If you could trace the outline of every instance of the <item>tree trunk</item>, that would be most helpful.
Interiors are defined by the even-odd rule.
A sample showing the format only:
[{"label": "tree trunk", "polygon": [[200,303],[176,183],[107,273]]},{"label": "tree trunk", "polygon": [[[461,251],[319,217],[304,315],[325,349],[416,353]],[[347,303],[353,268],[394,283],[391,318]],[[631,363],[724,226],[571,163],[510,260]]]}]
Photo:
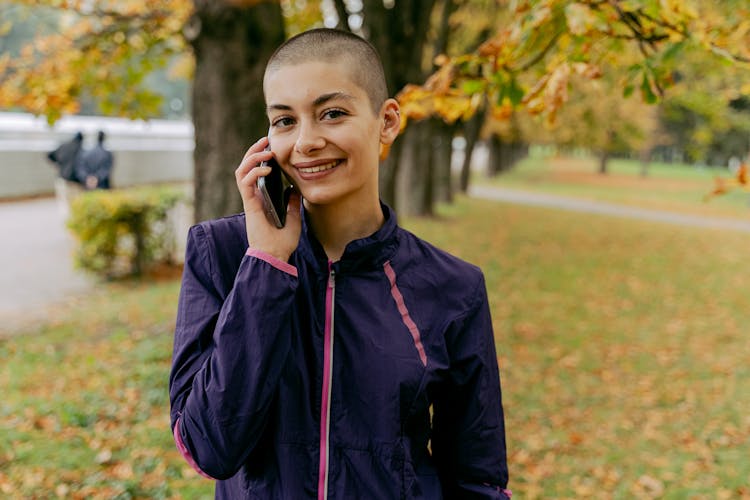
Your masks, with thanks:
[{"label": "tree trunk", "polygon": [[436,120],[432,137],[432,159],[430,163],[435,172],[434,181],[434,201],[450,203],[453,201],[452,158],[453,148],[452,144],[457,124],[447,124],[441,120]]},{"label": "tree trunk", "polygon": [[194,170],[194,192],[195,220],[203,220],[241,211],[242,205],[233,174],[246,150],[253,142],[267,133],[268,127],[261,81],[267,60],[278,45],[284,41],[284,27],[280,5],[276,2],[258,3],[251,7],[242,7],[228,0],[194,0],[195,13],[185,29],[194,49],[196,64],[193,86],[193,122],[195,129]]},{"label": "tree trunk", "polygon": [[648,177],[649,173],[651,159],[652,153],[652,149],[648,147],[642,149],[639,155],[641,169],[640,167],[640,176],[646,178],[644,177]]},{"label": "tree trunk", "polygon": [[506,148],[499,136],[492,134],[488,141],[488,163],[486,172],[488,177],[494,177],[504,170],[506,161]]},{"label": "tree trunk", "polygon": [[524,159],[528,156],[529,152],[529,145],[525,142],[517,140],[511,144],[512,150],[512,158],[511,163],[509,168],[514,168],[518,162]]},{"label": "tree trunk", "polygon": [[615,132],[612,130],[608,130],[606,133],[606,137],[604,145],[600,151],[598,173],[605,176],[608,172],[608,162],[612,153],[612,145],[615,139]]},{"label": "tree trunk", "polygon": [[432,129],[432,123],[430,119],[410,124],[407,132],[400,140],[402,141],[400,155],[398,159],[399,164],[407,166],[398,172],[396,204],[401,214],[409,214],[430,215],[432,208],[432,175],[430,165],[430,137]]},{"label": "tree trunk", "polygon": [[402,151],[403,140],[400,139],[392,144],[387,158],[381,163],[379,173],[380,195],[382,200],[393,208],[397,207],[397,187],[398,165]]},{"label": "tree trunk", "polygon": [[421,138],[421,157],[417,172],[418,176],[415,180],[421,184],[419,204],[414,213],[421,215],[430,216],[434,214],[436,172],[434,160],[434,151],[432,147],[433,135],[435,128],[434,118],[425,123],[425,129],[424,134]]},{"label": "tree trunk", "polygon": [[[393,8],[386,8],[382,0],[363,0],[364,25],[363,30],[366,37],[377,49],[381,56],[390,95],[395,95],[408,83],[421,83],[427,77],[423,61],[430,20],[435,0],[400,0]],[[413,177],[416,172],[400,172],[404,169],[421,169],[416,163],[420,155],[418,151],[406,151],[412,147],[421,147],[419,137],[410,138],[416,128],[411,123],[402,136],[398,138],[387,161],[381,167],[381,197],[398,211],[402,212],[399,204],[404,198],[400,193],[401,189],[396,185],[401,179]]]},{"label": "tree trunk", "polygon": [[604,175],[608,174],[608,163],[610,155],[609,151],[606,148],[600,151],[599,160],[598,173]]},{"label": "tree trunk", "polygon": [[466,142],[464,158],[460,176],[460,192],[467,193],[469,184],[471,171],[471,165],[474,149],[479,137],[485,116],[484,108],[480,108],[464,125],[464,137]]}]

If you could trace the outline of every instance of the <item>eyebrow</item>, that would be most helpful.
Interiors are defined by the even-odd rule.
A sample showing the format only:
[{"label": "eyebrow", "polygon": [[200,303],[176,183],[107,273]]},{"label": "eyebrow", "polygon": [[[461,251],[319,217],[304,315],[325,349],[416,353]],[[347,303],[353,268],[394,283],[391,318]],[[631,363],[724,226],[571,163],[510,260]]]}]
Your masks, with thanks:
[{"label": "eyebrow", "polygon": [[[318,107],[332,100],[342,99],[344,100],[351,101],[356,100],[354,96],[341,92],[330,92],[322,95],[313,100],[313,107]],[[288,111],[293,110],[291,106],[284,104],[271,104],[265,109],[269,112],[274,110],[279,111]]]},{"label": "eyebrow", "polygon": [[324,94],[317,98],[313,101],[313,105],[316,107],[321,105],[331,100],[340,99],[351,101],[355,99],[354,97],[348,94],[341,92],[334,92],[330,93]]}]

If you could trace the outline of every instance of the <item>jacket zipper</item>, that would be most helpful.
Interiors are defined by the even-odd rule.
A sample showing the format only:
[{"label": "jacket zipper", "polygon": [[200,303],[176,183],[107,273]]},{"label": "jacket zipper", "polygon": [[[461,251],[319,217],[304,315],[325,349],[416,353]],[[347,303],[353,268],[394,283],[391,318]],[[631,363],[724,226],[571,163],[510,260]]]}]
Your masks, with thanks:
[{"label": "jacket zipper", "polygon": [[323,375],[321,401],[319,474],[318,491],[318,500],[326,500],[328,495],[328,474],[330,449],[330,420],[332,375],[333,359],[335,288],[335,270],[331,267],[333,263],[329,262],[329,272],[326,293],[325,308],[324,344]]}]

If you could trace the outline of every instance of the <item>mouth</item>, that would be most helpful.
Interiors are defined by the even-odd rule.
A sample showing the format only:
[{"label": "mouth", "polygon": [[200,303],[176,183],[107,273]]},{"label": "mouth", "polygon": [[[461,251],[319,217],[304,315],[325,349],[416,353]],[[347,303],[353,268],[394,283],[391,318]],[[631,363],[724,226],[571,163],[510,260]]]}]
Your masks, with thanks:
[{"label": "mouth", "polygon": [[297,166],[298,171],[303,174],[312,174],[326,171],[334,168],[341,164],[344,160],[339,159],[328,162],[310,166]]}]

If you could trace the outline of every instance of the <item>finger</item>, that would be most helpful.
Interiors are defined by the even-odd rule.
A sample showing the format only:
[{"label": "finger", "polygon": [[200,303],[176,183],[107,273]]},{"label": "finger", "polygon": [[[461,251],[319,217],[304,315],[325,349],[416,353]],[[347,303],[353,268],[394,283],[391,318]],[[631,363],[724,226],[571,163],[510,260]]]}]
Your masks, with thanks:
[{"label": "finger", "polygon": [[245,156],[240,164],[235,171],[235,176],[238,183],[254,168],[260,165],[261,162],[269,160],[273,157],[273,153],[269,151],[261,150],[249,154]]},{"label": "finger", "polygon": [[243,162],[250,154],[256,153],[265,149],[268,144],[268,137],[262,137],[248,148],[243,158]]},{"label": "finger", "polygon": [[266,176],[271,172],[272,168],[265,166],[259,166],[249,170],[245,175],[238,183],[243,187],[250,187],[255,188],[258,178]]},{"label": "finger", "polygon": [[268,137],[262,137],[248,148],[235,172],[237,180],[244,175],[245,172],[261,161],[268,158],[263,158],[258,160],[253,156],[263,152],[268,144]]}]

